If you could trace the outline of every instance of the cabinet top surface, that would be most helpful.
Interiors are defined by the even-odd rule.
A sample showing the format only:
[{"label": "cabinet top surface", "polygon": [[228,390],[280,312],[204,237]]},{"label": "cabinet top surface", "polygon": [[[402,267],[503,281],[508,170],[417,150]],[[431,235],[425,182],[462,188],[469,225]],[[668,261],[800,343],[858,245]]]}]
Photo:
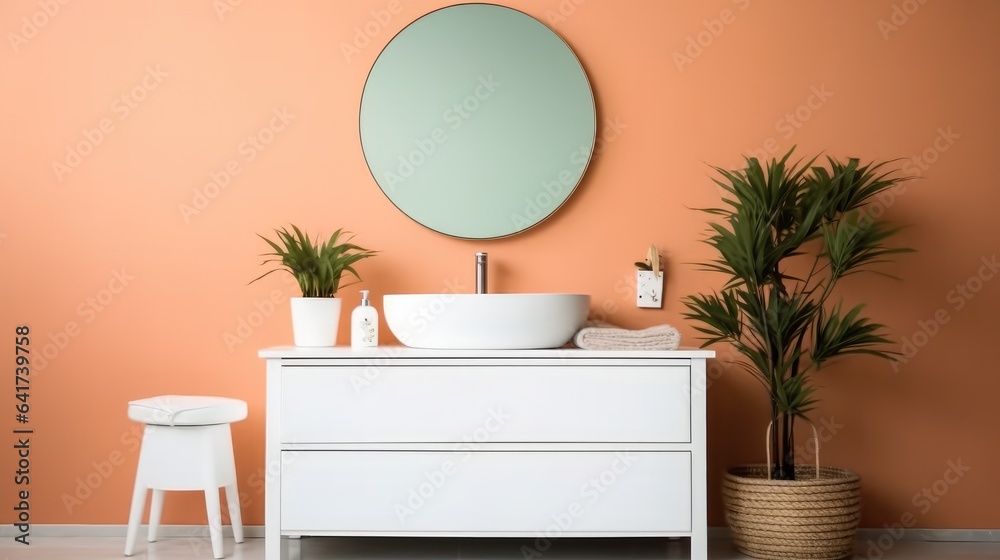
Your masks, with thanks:
[{"label": "cabinet top surface", "polygon": [[715,357],[715,351],[709,350],[687,348],[671,351],[638,351],[630,350],[602,351],[573,348],[516,350],[456,350],[420,349],[401,346],[382,346],[375,348],[354,351],[350,346],[320,347],[306,347],[280,346],[261,349],[258,355],[262,358],[328,359],[403,358],[537,358],[541,359],[554,358],[594,359],[605,358],[640,358],[703,359]]}]

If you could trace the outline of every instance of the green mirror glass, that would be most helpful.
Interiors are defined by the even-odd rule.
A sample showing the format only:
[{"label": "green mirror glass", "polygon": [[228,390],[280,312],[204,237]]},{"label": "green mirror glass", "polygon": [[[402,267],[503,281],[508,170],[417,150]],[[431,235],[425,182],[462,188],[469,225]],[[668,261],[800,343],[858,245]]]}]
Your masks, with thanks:
[{"label": "green mirror glass", "polygon": [[589,81],[577,57],[562,39],[541,22],[517,10],[489,4],[463,4],[436,10],[414,21],[393,38],[377,58],[365,84],[360,111],[361,144],[369,169],[382,191],[405,214],[426,227],[454,237],[481,239],[509,236],[538,224],[562,205],[581,181],[593,151],[596,132],[595,104]]}]

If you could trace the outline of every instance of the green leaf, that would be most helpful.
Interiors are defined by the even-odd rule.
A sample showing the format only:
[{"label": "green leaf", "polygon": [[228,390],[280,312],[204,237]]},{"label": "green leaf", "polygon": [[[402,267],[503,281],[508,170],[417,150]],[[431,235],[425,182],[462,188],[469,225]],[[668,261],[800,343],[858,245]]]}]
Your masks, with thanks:
[{"label": "green leaf", "polygon": [[350,243],[339,243],[340,236],[344,233],[342,229],[336,230],[327,241],[313,240],[296,226],[291,224],[291,233],[285,228],[275,230],[277,240],[272,240],[258,234],[274,251],[261,256],[272,257],[264,260],[261,264],[280,263],[279,268],[273,268],[250,282],[252,283],[274,272],[285,271],[291,274],[296,280],[304,297],[334,297],[341,285],[342,275],[346,272],[352,275],[360,282],[360,277],[351,265],[362,259],[372,257],[378,252],[368,250]]},{"label": "green leaf", "polygon": [[879,348],[892,343],[885,335],[885,326],[871,321],[859,315],[865,306],[858,305],[842,316],[841,305],[839,304],[828,312],[820,311],[814,333],[812,348],[812,362],[818,366],[836,356],[844,354],[868,354],[892,360],[895,353]]},{"label": "green leaf", "polygon": [[894,228],[884,223],[860,217],[857,212],[851,210],[851,213],[835,222],[828,223],[823,227],[824,255],[829,259],[834,279],[862,271],[871,265],[889,261],[884,257],[913,251],[907,248],[892,248],[883,243],[886,239],[898,232],[900,228]]}]

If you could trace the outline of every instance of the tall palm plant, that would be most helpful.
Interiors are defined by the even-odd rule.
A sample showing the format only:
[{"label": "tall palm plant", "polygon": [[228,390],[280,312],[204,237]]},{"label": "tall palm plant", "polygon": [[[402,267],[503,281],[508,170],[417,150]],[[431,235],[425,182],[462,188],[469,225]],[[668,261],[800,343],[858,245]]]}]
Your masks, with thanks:
[{"label": "tall palm plant", "polygon": [[725,191],[722,207],[701,210],[722,219],[720,223],[710,223],[710,234],[705,241],[718,252],[718,258],[702,264],[704,268],[727,276],[721,291],[683,298],[688,311],[683,315],[698,322],[697,330],[706,335],[704,346],[728,341],[742,357],[738,364],[762,383],[770,398],[772,426],[771,449],[772,479],[794,480],[794,423],[797,418],[806,419],[817,403],[812,376],[821,365],[839,354],[868,354],[891,360],[896,353],[886,350],[885,327],[862,316],[863,304],[845,310],[841,302],[834,303],[831,296],[841,278],[861,272],[873,272],[871,267],[909,249],[888,247],[884,242],[898,230],[873,218],[867,208],[875,196],[906,179],[884,169],[885,163],[861,165],[856,158],[844,163],[827,157],[829,168],[814,165],[816,157],[803,165],[789,162],[792,150],[779,160],[773,159],[764,168],[756,158],[747,158],[745,168],[731,171],[715,167],[720,177],[712,179]]}]

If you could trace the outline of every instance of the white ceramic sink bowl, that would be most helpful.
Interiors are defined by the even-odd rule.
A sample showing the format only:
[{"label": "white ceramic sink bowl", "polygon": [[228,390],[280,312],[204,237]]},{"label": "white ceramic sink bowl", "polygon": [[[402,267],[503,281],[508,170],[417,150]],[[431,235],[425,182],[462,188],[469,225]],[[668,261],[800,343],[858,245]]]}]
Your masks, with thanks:
[{"label": "white ceramic sink bowl", "polygon": [[590,296],[577,294],[402,294],[383,296],[384,315],[390,330],[402,344],[417,348],[444,349],[529,349],[556,348],[566,344],[583,325],[587,318]]}]

